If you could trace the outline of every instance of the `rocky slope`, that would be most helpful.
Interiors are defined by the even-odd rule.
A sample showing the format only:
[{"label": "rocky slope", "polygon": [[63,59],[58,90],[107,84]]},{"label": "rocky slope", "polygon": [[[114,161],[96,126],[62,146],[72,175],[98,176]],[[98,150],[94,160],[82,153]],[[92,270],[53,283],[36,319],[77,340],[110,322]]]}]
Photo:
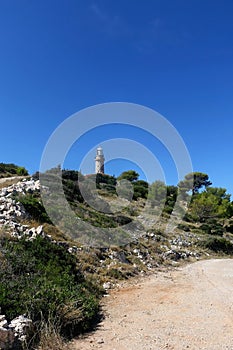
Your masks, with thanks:
[{"label": "rocky slope", "polygon": [[[4,188],[0,189],[0,233],[7,234],[17,239],[24,237],[29,240],[35,239],[38,235],[48,239],[55,244],[63,245],[71,254],[76,254],[82,268],[83,273],[98,281],[102,285],[104,289],[108,290],[117,285],[120,279],[129,278],[130,276],[143,275],[157,271],[159,267],[166,266],[179,266],[181,262],[196,261],[204,257],[208,257],[209,253],[201,249],[197,244],[201,238],[198,234],[190,231],[186,232],[181,229],[178,229],[169,235],[164,234],[162,230],[157,228],[158,224],[155,225],[150,222],[147,226],[147,218],[139,217],[140,222],[143,223],[143,231],[140,238],[123,247],[113,247],[96,249],[89,247],[83,247],[71,241],[62,240],[54,238],[53,231],[56,229],[51,225],[50,233],[46,232],[45,227],[39,223],[35,226],[35,222],[30,223],[30,216],[22,205],[18,200],[18,196],[23,196],[32,195],[40,191],[40,180],[28,179],[23,180]],[[30,321],[22,315],[15,320],[6,320],[4,315],[0,315],[0,348],[5,348],[24,339],[26,329],[30,329]],[[116,349],[123,349],[123,347],[116,347]],[[163,223],[160,221],[160,229]],[[25,224],[26,219],[29,224]]]}]

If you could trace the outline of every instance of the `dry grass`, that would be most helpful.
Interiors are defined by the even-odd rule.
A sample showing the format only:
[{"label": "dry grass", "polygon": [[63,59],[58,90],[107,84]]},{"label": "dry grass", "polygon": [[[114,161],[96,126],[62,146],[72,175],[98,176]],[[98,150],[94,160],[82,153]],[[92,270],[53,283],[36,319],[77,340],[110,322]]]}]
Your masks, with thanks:
[{"label": "dry grass", "polygon": [[40,341],[39,345],[37,349],[40,350],[69,350],[71,349],[69,345],[63,339],[59,333],[59,331],[54,325],[49,323],[44,323],[46,324],[43,324],[41,329],[40,332]]},{"label": "dry grass", "polygon": [[31,177],[29,176],[17,176],[19,177],[5,178],[1,178],[0,181],[0,189],[10,186],[19,182],[20,180],[24,179],[28,179]]},{"label": "dry grass", "polygon": [[[71,238],[63,233],[60,229],[55,226],[52,225],[47,223],[45,223],[41,225],[43,225],[43,229],[46,234],[51,236],[52,238],[53,239],[59,241],[66,241],[66,242],[74,245],[75,241],[74,243]],[[77,245],[77,242],[76,243]]]},{"label": "dry grass", "polygon": [[0,238],[2,239],[4,238],[9,240],[13,238],[12,237],[10,233],[7,229],[7,227],[3,226],[1,227],[0,228]]},{"label": "dry grass", "polygon": [[72,239],[71,238],[67,236],[56,227],[51,224],[46,223],[42,223],[34,219],[21,219],[20,222],[22,225],[26,225],[30,228],[36,227],[34,228],[36,228],[41,225],[43,226],[43,232],[44,230],[45,234],[50,235],[53,240],[60,241],[64,241],[71,245],[77,245],[77,242],[72,241]]},{"label": "dry grass", "polygon": [[25,218],[21,219],[19,216],[18,221],[21,223],[19,224],[26,225],[30,228],[35,227],[37,227],[42,224],[38,221],[33,219]]}]

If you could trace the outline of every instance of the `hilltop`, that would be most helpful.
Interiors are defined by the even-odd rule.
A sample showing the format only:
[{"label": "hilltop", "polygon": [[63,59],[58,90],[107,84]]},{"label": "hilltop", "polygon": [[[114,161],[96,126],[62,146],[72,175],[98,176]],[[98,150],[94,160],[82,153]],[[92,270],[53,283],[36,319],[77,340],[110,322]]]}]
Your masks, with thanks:
[{"label": "hilltop", "polygon": [[25,176],[29,175],[27,170],[24,167],[16,165],[12,163],[8,164],[4,163],[0,163],[0,178],[5,178],[19,176]]}]

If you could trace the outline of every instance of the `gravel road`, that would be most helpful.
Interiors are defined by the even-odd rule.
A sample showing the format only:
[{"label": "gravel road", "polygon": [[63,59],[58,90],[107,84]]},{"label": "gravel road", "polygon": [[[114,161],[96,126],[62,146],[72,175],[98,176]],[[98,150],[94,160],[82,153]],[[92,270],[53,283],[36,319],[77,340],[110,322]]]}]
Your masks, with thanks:
[{"label": "gravel road", "polygon": [[92,349],[115,350],[158,350],[163,349],[182,350],[186,349],[193,350],[233,350],[233,260],[229,259],[200,261],[169,272],[160,272],[154,275],[140,279],[136,284],[114,290],[104,300],[105,318],[96,331],[84,338],[73,340],[73,350],[88,350]]}]

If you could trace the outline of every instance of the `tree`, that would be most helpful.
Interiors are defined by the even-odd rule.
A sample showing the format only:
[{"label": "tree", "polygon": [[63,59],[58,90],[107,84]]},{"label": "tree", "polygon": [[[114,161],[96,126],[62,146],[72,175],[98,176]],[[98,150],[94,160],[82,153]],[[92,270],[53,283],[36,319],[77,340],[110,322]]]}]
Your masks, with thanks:
[{"label": "tree", "polygon": [[227,190],[224,188],[210,187],[209,186],[206,190],[207,193],[215,195],[218,199],[219,197],[219,203],[221,204],[223,200],[227,200],[225,201],[230,202],[230,199],[231,195],[226,193]]},{"label": "tree", "polygon": [[167,195],[167,188],[164,182],[159,180],[157,180],[150,185],[148,195],[148,200],[151,204],[152,207],[158,206],[165,205],[165,203]]},{"label": "tree", "polygon": [[178,188],[177,187],[172,185],[168,185],[167,188],[167,198],[169,198],[173,200],[175,202],[177,198],[178,190]]},{"label": "tree", "polygon": [[206,191],[208,194],[212,194],[218,199],[219,209],[219,213],[221,217],[226,217],[228,218],[232,216],[233,214],[233,208],[230,198],[231,200],[231,195],[226,192],[228,191],[224,188],[210,187],[206,189]]},{"label": "tree", "polygon": [[164,208],[167,213],[171,213],[172,212],[176,202],[178,193],[178,188],[176,186],[170,185],[168,186],[167,187],[167,193],[165,205],[165,208]]},{"label": "tree", "polygon": [[105,174],[99,173],[95,175],[96,179],[97,188],[99,186],[97,185],[104,184],[112,186],[116,186],[116,178],[113,176],[112,176]]},{"label": "tree", "polygon": [[194,173],[190,173],[185,176],[184,180],[179,182],[178,186],[180,190],[181,191],[185,193],[186,192],[192,191],[192,196],[200,192],[198,191],[204,187],[205,189],[212,184],[209,180],[209,176],[207,174],[199,172],[192,172]]},{"label": "tree", "polygon": [[131,182],[137,181],[139,177],[139,175],[136,171],[132,170],[129,170],[124,172],[116,179],[119,180],[127,180]]},{"label": "tree", "polygon": [[213,219],[218,217],[219,211],[218,213],[219,207],[219,202],[217,197],[212,194],[208,194],[207,192],[204,192],[195,197],[195,198],[190,208],[191,214],[194,218],[196,220],[200,222],[204,222],[209,219]]},{"label": "tree", "polygon": [[28,171],[23,167],[18,167],[16,171],[17,173],[17,175],[22,176],[27,176],[28,175]]},{"label": "tree", "polygon": [[133,183],[134,194],[133,195],[133,199],[142,198],[147,198],[148,192],[148,186],[149,186],[147,182],[143,180],[138,180]]},{"label": "tree", "polygon": [[205,222],[211,219],[224,218],[230,217],[232,214],[232,205],[230,201],[230,195],[226,193],[226,189],[222,188],[207,188],[204,192],[200,193],[195,196],[190,208],[191,214],[195,218],[201,222]]}]

